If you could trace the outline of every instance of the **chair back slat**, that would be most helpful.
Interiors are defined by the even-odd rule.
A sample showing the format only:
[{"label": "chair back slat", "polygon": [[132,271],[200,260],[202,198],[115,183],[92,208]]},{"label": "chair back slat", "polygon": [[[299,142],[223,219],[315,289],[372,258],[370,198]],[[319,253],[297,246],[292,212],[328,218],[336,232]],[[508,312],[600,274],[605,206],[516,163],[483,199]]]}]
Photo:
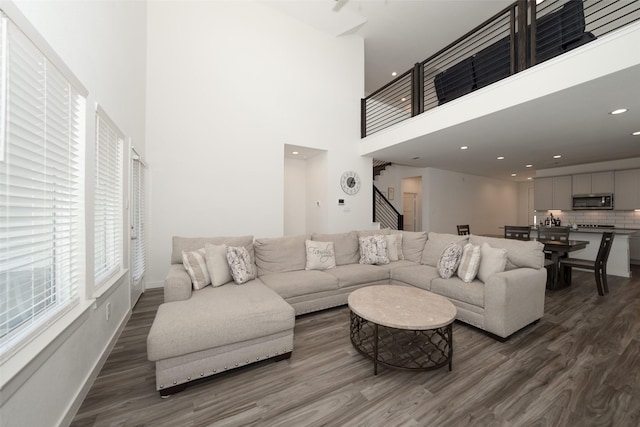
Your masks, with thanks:
[{"label": "chair back slat", "polygon": [[610,253],[614,237],[614,234],[611,232],[605,232],[603,234],[597,256],[595,262],[597,266],[606,266],[608,259],[609,253]]},{"label": "chair back slat", "polygon": [[530,240],[531,227],[527,226],[517,226],[505,225],[504,230],[505,231],[504,236],[507,239],[526,240]]},{"label": "chair back slat", "polygon": [[569,234],[570,230],[569,227],[539,227],[538,232],[538,238],[542,240],[546,240],[567,241],[569,240]]},{"label": "chair back slat", "polygon": [[457,225],[457,229],[458,235],[469,235],[470,233],[470,227],[467,223],[466,225]]}]

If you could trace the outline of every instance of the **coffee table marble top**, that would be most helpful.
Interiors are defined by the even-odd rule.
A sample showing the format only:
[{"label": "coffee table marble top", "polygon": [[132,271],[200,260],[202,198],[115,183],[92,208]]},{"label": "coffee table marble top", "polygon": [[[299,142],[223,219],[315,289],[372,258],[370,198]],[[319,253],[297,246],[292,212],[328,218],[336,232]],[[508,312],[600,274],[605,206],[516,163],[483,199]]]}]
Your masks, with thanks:
[{"label": "coffee table marble top", "polygon": [[436,329],[452,323],[455,318],[457,311],[454,305],[446,298],[422,289],[407,286],[395,285],[374,285],[355,290],[348,297],[349,308],[357,315],[376,324],[398,329],[419,330]]}]

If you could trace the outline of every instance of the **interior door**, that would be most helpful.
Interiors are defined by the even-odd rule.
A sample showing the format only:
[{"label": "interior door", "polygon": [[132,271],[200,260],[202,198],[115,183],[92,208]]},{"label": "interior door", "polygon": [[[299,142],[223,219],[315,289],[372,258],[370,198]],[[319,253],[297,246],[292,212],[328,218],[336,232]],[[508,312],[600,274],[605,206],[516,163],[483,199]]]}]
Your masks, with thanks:
[{"label": "interior door", "polygon": [[416,231],[416,222],[417,200],[417,194],[405,192],[403,195],[403,215],[404,219],[403,228],[406,231]]},{"label": "interior door", "polygon": [[133,308],[144,291],[145,248],[145,165],[138,153],[132,147],[131,154],[131,169],[130,174],[131,178],[130,201],[129,205],[130,207],[130,273],[131,287],[130,291],[131,297],[131,307]]}]

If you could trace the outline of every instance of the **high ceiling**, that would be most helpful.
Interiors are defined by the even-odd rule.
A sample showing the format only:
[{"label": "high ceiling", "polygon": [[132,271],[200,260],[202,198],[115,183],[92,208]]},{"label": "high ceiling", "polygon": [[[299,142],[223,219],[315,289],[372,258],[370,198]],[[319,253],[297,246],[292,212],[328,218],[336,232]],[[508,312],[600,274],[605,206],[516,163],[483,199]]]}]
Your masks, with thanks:
[{"label": "high ceiling", "polygon": [[[520,181],[535,175],[535,170],[610,160],[640,157],[640,136],[631,136],[631,132],[640,131],[640,64],[620,72],[492,114],[447,128],[423,138],[418,138],[375,152],[375,158],[420,167],[429,166],[471,174]],[[502,0],[297,0],[273,2],[277,8],[333,35],[356,34],[364,37],[365,53],[365,93],[370,93],[391,80],[393,71],[400,74],[439,50],[513,2]],[[474,149],[462,156],[458,149],[459,141],[467,139],[474,134]],[[629,108],[628,113],[613,117],[607,113],[617,107]],[[560,151],[565,154],[561,159],[552,159]],[[496,161],[498,155],[505,156],[504,160]],[[533,164],[533,168],[525,168],[525,164]]]}]

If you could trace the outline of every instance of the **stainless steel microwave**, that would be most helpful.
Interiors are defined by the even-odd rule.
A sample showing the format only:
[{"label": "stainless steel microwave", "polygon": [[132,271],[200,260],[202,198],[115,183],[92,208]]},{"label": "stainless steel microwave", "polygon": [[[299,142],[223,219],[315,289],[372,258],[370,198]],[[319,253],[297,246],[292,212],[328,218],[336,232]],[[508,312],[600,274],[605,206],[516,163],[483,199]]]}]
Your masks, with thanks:
[{"label": "stainless steel microwave", "polygon": [[612,193],[606,193],[604,194],[595,194],[573,195],[573,202],[572,206],[573,210],[612,210],[614,207],[613,199],[614,200]]}]

